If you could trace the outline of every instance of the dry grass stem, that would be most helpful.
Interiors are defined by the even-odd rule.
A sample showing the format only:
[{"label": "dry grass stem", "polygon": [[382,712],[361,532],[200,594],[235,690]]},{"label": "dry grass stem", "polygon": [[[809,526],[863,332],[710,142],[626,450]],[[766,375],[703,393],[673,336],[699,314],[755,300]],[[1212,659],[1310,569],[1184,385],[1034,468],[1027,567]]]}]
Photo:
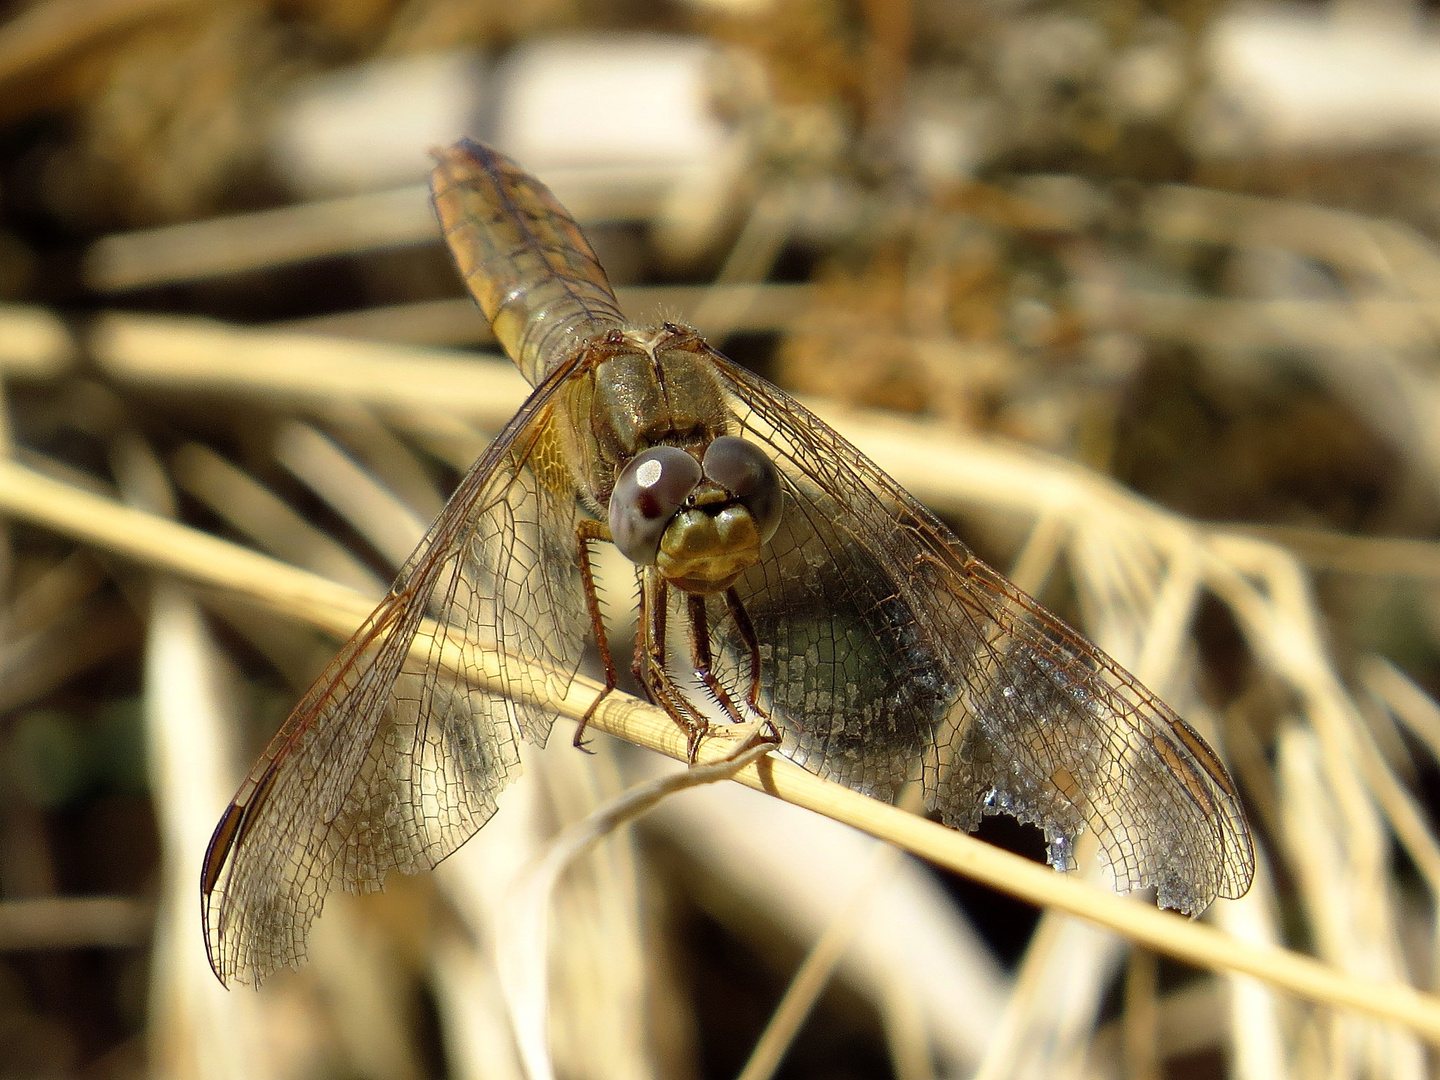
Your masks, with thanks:
[{"label": "dry grass stem", "polygon": [[[701,308],[712,295],[728,315],[730,332],[780,331],[799,321],[812,302],[813,287],[805,284],[747,284],[699,286],[676,285],[618,287],[616,293],[621,306],[637,322],[643,324],[669,319],[689,322],[708,334],[713,329],[700,320]],[[470,298],[454,298],[376,307],[293,320],[274,327],[279,330],[400,343],[443,346],[493,344],[495,339],[482,313]]]},{"label": "dry grass stem", "polygon": [[0,29],[0,85],[33,74],[72,52],[136,23],[165,14],[189,4],[191,0],[44,0],[31,6]]},{"label": "dry grass stem", "polygon": [[0,303],[0,370],[9,376],[35,379],[54,378],[69,368],[76,356],[76,350],[70,333],[61,318],[45,309]]},{"label": "dry grass stem", "polygon": [[1034,1007],[1035,1000],[1045,991],[1043,982],[1049,959],[1055,953],[1064,918],[1048,910],[1042,917],[1029,941],[1002,1019],[986,1049],[985,1055],[972,1080],[996,1080],[1004,1075],[1021,1056],[1026,1022]]},{"label": "dry grass stem", "polygon": [[254,543],[285,561],[311,569],[323,577],[374,596],[380,594],[385,584],[344,546],[310,522],[262,484],[203,445],[189,443],[180,447],[171,458],[171,470],[177,484]]},{"label": "dry grass stem", "polygon": [[717,757],[712,746],[709,757],[684,772],[671,774],[634,786],[567,829],[547,845],[542,856],[526,869],[507,898],[497,939],[497,968],[521,1057],[530,1080],[551,1080],[555,1074],[549,1051],[550,1036],[548,1018],[549,913],[557,883],[567,868],[604,838],[648,812],[665,799],[687,789],[730,779],[772,749],[771,744],[755,739],[761,732],[753,728]]},{"label": "dry grass stem", "polygon": [[1352,574],[1388,577],[1409,577],[1440,582],[1440,545],[1427,541],[1348,536],[1320,530],[1291,527],[1235,525],[1228,528],[1279,544],[1287,548],[1312,568]]},{"label": "dry grass stem", "polygon": [[529,389],[510,363],[477,364],[474,354],[239,328],[207,320],[149,316],[107,315],[96,322],[89,347],[107,373],[125,383],[149,388],[250,394],[274,404],[286,401],[331,407],[338,403],[364,404],[469,417],[496,429],[507,420]]},{"label": "dry grass stem", "polygon": [[154,914],[149,905],[131,898],[90,896],[86,897],[51,897],[0,902],[0,950],[112,947],[142,943],[148,936]]},{"label": "dry grass stem", "polygon": [[[425,184],[336,198],[107,236],[94,244],[85,257],[86,284],[101,293],[198,280],[291,264],[321,257],[355,253],[433,240],[439,234]],[[548,185],[580,221],[642,219],[652,218],[674,180],[673,169],[662,164],[649,168],[576,168],[547,174]]]},{"label": "dry grass stem", "polygon": [[891,1065],[896,1080],[935,1080],[936,1070],[924,1004],[913,982],[898,974],[887,983],[881,1002],[881,1013]]},{"label": "dry grass stem", "polygon": [[112,235],[97,241],[87,254],[84,268],[88,286],[102,293],[245,272],[324,256],[416,242],[434,235],[435,225],[424,186],[377,192],[253,213]]},{"label": "dry grass stem", "polygon": [[282,427],[275,441],[275,458],[336,510],[396,569],[404,563],[425,533],[428,523],[415,514],[407,504],[362,467],[332,440],[309,425],[292,422]]},{"label": "dry grass stem", "polygon": [[793,977],[740,1074],[739,1080],[770,1080],[833,974],[844,952],[851,944],[858,922],[867,914],[876,885],[896,867],[897,855],[894,848],[876,849],[869,866],[858,871],[855,891],[836,918],[829,923]]},{"label": "dry grass stem", "polygon": [[694,313],[696,323],[712,335],[718,348],[728,335],[739,328],[745,312],[752,304],[759,290],[756,285],[767,277],[792,231],[801,196],[797,189],[768,189],[759,195],[739,236],[730,251],[713,284],[705,293]]},{"label": "dry grass stem", "polygon": [[1131,1080],[1160,1080],[1158,974],[1156,959],[1153,953],[1139,949],[1131,951],[1128,959],[1125,982],[1124,1045],[1125,1076]]}]

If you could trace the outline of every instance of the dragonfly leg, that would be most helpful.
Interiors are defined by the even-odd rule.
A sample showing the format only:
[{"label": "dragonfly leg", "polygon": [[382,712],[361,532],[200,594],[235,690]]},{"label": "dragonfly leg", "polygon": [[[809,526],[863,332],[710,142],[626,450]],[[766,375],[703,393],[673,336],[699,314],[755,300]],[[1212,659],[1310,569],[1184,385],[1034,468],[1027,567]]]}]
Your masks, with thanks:
[{"label": "dragonfly leg", "polygon": [[594,540],[611,540],[608,528],[602,522],[586,519],[580,522],[576,532],[576,554],[593,635],[602,663],[604,674],[603,688],[586,710],[578,724],[573,741],[575,747],[585,750],[584,733],[596,710],[617,685],[617,675],[606,633],[591,561],[590,543]]},{"label": "dragonfly leg", "polygon": [[750,668],[750,677],[746,700],[751,709],[769,724],[770,720],[769,714],[759,703],[761,676],[761,661],[759,640],[747,610],[737,591],[732,587],[725,591],[726,604],[735,628],[747,650]]},{"label": "dragonfly leg", "polygon": [[653,701],[664,709],[687,735],[687,755],[691,763],[695,761],[700,742],[708,731],[708,721],[674,685],[666,668],[668,595],[668,583],[656,573],[644,572],[642,578],[640,629],[637,636],[636,665],[640,679]]},{"label": "dragonfly leg", "polygon": [[[637,578],[640,590],[640,612],[637,623],[637,630],[631,668],[632,675],[636,683],[645,688],[649,694],[649,676],[647,662],[647,644],[654,635],[649,631],[649,623],[651,619],[651,603],[648,584],[643,569],[637,568]],[[658,638],[663,642],[664,637],[663,626]]]},{"label": "dragonfly leg", "polygon": [[713,658],[705,597],[698,594],[687,594],[687,613],[690,625],[691,660],[695,675],[725,713],[733,722],[740,723],[745,719],[729,693],[712,670]]}]

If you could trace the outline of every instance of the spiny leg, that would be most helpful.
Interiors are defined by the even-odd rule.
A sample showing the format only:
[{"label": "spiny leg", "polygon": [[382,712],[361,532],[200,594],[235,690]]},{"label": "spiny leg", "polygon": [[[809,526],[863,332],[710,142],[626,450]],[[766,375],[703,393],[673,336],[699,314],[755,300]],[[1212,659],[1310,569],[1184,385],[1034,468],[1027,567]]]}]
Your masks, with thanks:
[{"label": "spiny leg", "polygon": [[657,668],[663,671],[667,630],[666,590],[663,581],[658,581],[652,571],[641,570],[640,618],[637,629],[637,637],[633,672],[638,681],[654,696],[656,692],[654,672]]},{"label": "spiny leg", "polygon": [[586,749],[583,738],[586,729],[596,710],[617,685],[617,674],[609,646],[592,567],[589,543],[594,540],[611,541],[609,527],[598,521],[583,518],[576,529],[576,554],[593,635],[604,671],[604,685],[579,721],[573,741],[575,748]]},{"label": "spiny leg", "polygon": [[[665,613],[662,605],[657,613],[653,600],[649,575],[645,569],[638,568],[640,614],[637,623],[637,630],[631,670],[636,682],[650,692],[649,656],[648,642],[655,638],[663,643],[665,636]],[[658,619],[658,631],[650,624]]]},{"label": "spiny leg", "polygon": [[734,586],[725,591],[726,604],[736,630],[748,653],[750,668],[750,682],[746,697],[747,702],[753,711],[770,724],[769,714],[759,703],[761,676],[761,660],[759,639],[745,606]]},{"label": "spiny leg", "polygon": [[650,567],[642,571],[641,614],[637,644],[636,663],[640,680],[655,703],[663,708],[687,735],[687,755],[690,762],[695,762],[699,744],[708,730],[708,722],[686,697],[675,688],[666,669],[668,595],[669,584]]},{"label": "spiny leg", "polygon": [[696,676],[709,692],[720,707],[733,722],[743,722],[744,718],[728,692],[712,671],[713,659],[708,622],[708,614],[704,595],[690,593],[686,596],[692,666]]}]

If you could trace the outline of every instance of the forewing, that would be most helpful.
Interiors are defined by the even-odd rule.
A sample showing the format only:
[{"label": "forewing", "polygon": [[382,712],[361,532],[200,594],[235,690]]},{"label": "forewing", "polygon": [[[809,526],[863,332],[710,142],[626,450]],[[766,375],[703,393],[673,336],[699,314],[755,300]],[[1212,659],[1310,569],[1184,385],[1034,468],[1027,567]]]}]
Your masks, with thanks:
[{"label": "forewing", "polygon": [[[472,469],[401,573],[390,593],[297,706],[238,793],[212,838],[202,878],[202,904],[210,961],[221,981],[257,983],[277,967],[301,962],[309,928],[332,888],[363,892],[380,888],[390,871],[414,872],[435,865],[467,840],[494,813],[497,795],[519,772],[518,734],[543,744],[553,718],[541,702],[565,691],[577,668],[589,628],[575,547],[578,506],[551,428],[552,403],[564,372],[557,372],[531,398]],[[486,687],[457,643],[496,648],[502,677]]]},{"label": "forewing", "polygon": [[[771,448],[787,498],[782,526],[765,557],[736,583],[762,651],[762,700],[785,735],[785,752],[803,767],[892,801],[908,778],[922,779],[927,805],[953,826],[972,830],[984,814],[1006,812],[1044,829],[1055,865],[1072,865],[1071,843],[1084,828],[1091,827],[1121,890],[1157,885],[1161,905],[1196,913],[1218,896],[1242,896],[1254,874],[1251,838],[1231,782],[1213,753],[1183,721],[1110,658],[974,557],[939,521],[836,432],[768,382],[718,360],[740,433]],[[744,686],[746,647],[731,622],[718,631],[726,679]]]}]

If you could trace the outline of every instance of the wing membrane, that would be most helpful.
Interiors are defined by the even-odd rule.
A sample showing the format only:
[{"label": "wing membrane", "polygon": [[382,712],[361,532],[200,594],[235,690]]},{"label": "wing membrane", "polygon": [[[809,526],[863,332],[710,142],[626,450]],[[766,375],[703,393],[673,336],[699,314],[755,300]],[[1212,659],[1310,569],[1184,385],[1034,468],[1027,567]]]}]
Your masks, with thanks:
[{"label": "wing membrane", "polygon": [[[497,796],[520,772],[519,736],[543,744],[553,721],[543,699],[564,692],[577,669],[589,629],[574,544],[578,507],[549,422],[564,368],[542,385],[476,464],[406,565],[387,597],[302,700],[240,790],[212,839],[201,884],[210,963],[223,981],[257,983],[276,968],[303,960],[308,930],[332,888],[366,892],[379,888],[390,871],[412,872],[432,867],[466,841],[494,813]],[[503,645],[499,686],[482,686],[478,673],[456,662],[455,637],[484,646]]]},{"label": "wing membrane", "polygon": [[[1110,658],[974,557],[947,528],[838,434],[774,386],[720,358],[716,360],[740,429],[772,450],[786,490],[785,519],[772,552],[736,584],[762,645],[762,696],[785,735],[785,753],[812,771],[888,800],[913,776],[922,779],[927,805],[954,827],[974,829],[983,814],[1008,812],[1045,830],[1053,864],[1068,867],[1075,836],[1090,827],[1121,889],[1156,885],[1162,905],[1197,913],[1218,896],[1242,896],[1253,874],[1253,848],[1231,781],[1211,751],[1181,719]],[[741,681],[746,670],[744,644],[716,618],[728,679]]]}]

